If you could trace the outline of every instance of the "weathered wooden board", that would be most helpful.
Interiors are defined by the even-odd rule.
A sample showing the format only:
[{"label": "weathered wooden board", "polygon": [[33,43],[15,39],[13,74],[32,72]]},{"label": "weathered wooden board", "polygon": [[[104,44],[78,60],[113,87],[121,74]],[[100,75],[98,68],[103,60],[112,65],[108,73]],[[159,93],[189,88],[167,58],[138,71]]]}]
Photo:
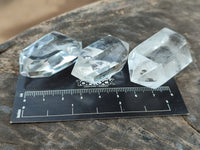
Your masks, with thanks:
[{"label": "weathered wooden board", "polygon": [[[180,150],[200,149],[200,54],[200,1],[196,0],[192,0],[188,1],[184,0],[165,0],[161,1],[157,0],[103,0],[57,17],[40,24],[24,32],[5,43],[0,46],[0,140],[0,149],[7,150],[22,150],[67,149],[73,150],[74,149],[96,149],[100,150],[103,149],[147,149],[167,150],[171,149]],[[131,49],[138,44],[159,30],[164,27],[170,27],[186,37],[191,45],[192,53],[194,61],[190,66],[176,76],[176,80],[189,111],[191,115],[183,117],[179,116],[165,117],[140,118],[128,119],[98,120],[61,122],[55,123],[15,124],[11,125],[9,122],[13,103],[18,70],[18,55],[20,51],[43,35],[53,30],[57,30],[83,42],[84,47],[89,44],[108,34],[116,36],[130,43]]]}]

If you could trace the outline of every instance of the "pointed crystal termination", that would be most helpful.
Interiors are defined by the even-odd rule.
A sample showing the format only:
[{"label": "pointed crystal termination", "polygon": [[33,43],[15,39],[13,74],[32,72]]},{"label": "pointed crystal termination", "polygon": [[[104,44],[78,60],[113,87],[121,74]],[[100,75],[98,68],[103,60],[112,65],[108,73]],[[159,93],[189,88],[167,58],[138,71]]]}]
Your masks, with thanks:
[{"label": "pointed crystal termination", "polygon": [[102,80],[111,78],[111,77],[122,69],[124,65],[127,60],[129,51],[129,44],[114,37],[110,36],[107,36],[95,42],[83,49],[73,69],[71,74],[76,77],[83,81],[86,81],[92,84],[96,84],[102,81]]},{"label": "pointed crystal termination", "polygon": [[69,66],[75,62],[82,48],[82,46],[81,42],[76,41],[72,39],[61,33],[57,32],[54,31],[44,36],[23,50],[20,54],[19,62],[20,66],[20,73],[21,75],[33,78],[46,77],[48,77],[64,69]]},{"label": "pointed crystal termination", "polygon": [[190,47],[185,38],[181,35],[167,28],[164,28],[158,32],[148,39],[143,42],[135,48],[132,51],[129,55],[128,62],[130,78],[131,81],[138,84],[155,89],[162,85],[192,62],[192,58],[190,52]]}]

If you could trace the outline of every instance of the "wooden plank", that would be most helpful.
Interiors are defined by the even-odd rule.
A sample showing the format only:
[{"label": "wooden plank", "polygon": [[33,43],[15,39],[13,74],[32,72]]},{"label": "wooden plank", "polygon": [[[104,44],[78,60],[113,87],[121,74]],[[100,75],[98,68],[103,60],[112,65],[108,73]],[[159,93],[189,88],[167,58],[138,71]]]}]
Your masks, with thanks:
[{"label": "wooden plank", "polygon": [[[103,0],[62,15],[42,23],[18,35],[6,43],[0,46],[0,80],[0,149],[88,149],[126,149],[158,149],[167,150],[172,149],[179,150],[200,149],[200,91],[200,57],[199,53],[200,45],[200,1],[192,0],[188,1],[182,0],[176,0],[172,1],[168,0],[163,1],[155,0],[136,0],[132,1],[128,0]],[[182,117],[178,116],[125,119],[101,120],[78,121],[51,123],[10,125],[9,120],[15,91],[18,69],[18,55],[20,51],[43,35],[53,30],[57,30],[83,42],[84,47],[89,44],[108,34],[116,36],[130,43],[131,49],[163,27],[168,27],[175,30],[186,37],[191,45],[193,59],[193,63],[183,71],[176,76],[177,83],[190,113],[189,116]]]},{"label": "wooden plank", "polygon": [[58,0],[60,1],[52,0],[23,0],[17,1],[19,0],[10,0],[12,1],[6,0],[0,0],[0,18],[1,22],[0,27],[0,44],[4,42],[10,38],[11,37],[29,28],[32,26],[37,24],[43,21],[51,18],[60,14],[74,9],[93,2],[95,2],[98,0]]}]

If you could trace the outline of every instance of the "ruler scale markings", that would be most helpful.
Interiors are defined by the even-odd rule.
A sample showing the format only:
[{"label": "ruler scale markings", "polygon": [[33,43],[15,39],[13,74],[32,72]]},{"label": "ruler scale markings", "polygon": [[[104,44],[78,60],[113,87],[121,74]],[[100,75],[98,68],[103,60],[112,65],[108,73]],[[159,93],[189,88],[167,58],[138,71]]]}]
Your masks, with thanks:
[{"label": "ruler scale markings", "polygon": [[16,118],[20,118],[21,114],[21,109],[19,109],[17,110],[17,114]]},{"label": "ruler scale markings", "polygon": [[169,101],[167,99],[166,101],[169,111],[171,111],[171,106],[170,108]]},{"label": "ruler scale markings", "polygon": [[118,99],[119,97],[119,95],[117,91],[116,90],[116,95]]},{"label": "ruler scale markings", "polygon": [[24,116],[24,110],[22,108],[21,115],[22,119]]},{"label": "ruler scale markings", "polygon": [[82,93],[80,93],[80,99],[83,99]]},{"label": "ruler scale markings", "polygon": [[45,96],[43,94],[43,101],[45,101]]},{"label": "ruler scale markings", "polygon": [[[24,94],[22,93],[23,95],[22,95],[23,96],[23,102],[26,102],[26,94],[25,93]],[[24,96],[23,96],[24,95]]]},{"label": "ruler scale markings", "polygon": [[25,106],[22,106],[21,116],[23,119],[24,113]]},{"label": "ruler scale markings", "polygon": [[72,104],[72,116],[74,113],[74,104]]},{"label": "ruler scale markings", "polygon": [[64,91],[64,94],[71,94],[71,91],[62,90]]},{"label": "ruler scale markings", "polygon": [[152,89],[152,94],[154,98],[155,96],[155,94],[153,90]]},{"label": "ruler scale markings", "polygon": [[122,106],[122,102],[120,101],[119,100],[120,110],[122,113],[123,111]]},{"label": "ruler scale markings", "polygon": [[[44,99],[44,95],[49,95],[60,94],[62,95],[62,99],[64,98],[63,95],[63,93],[69,94],[71,93],[76,94],[80,94],[82,100],[82,93],[88,93],[90,91],[92,93],[98,93],[99,97],[100,95],[101,97],[100,92],[108,92],[106,93],[115,92],[117,96],[118,94],[118,92],[134,92],[135,96],[137,97],[136,91],[142,92],[140,91],[151,91],[153,94],[153,91],[161,91],[159,90],[166,91],[166,90],[170,91],[169,88],[170,87],[161,87],[155,90],[150,89],[145,87],[121,87],[117,88],[104,88],[86,89],[74,89],[58,90],[40,91],[27,91],[23,94],[26,95],[30,95],[32,94],[34,96],[38,95],[42,95]],[[167,100],[166,101],[168,108],[168,110],[156,110],[148,111],[149,112],[169,111],[171,111],[171,109]],[[121,112],[123,112],[122,103],[123,102],[119,101],[120,109]],[[74,115],[74,104],[72,104],[72,114],[70,115]],[[24,117],[24,109],[22,109],[21,114],[22,112],[22,117]],[[96,113],[98,113],[99,115],[98,107],[96,107]],[[147,110],[146,106],[144,106],[144,111],[147,112]],[[143,112],[141,111],[127,111],[130,112]],[[47,111],[47,116],[49,117],[50,115],[48,113],[48,109]],[[60,116],[66,116],[61,114]],[[87,113],[83,113],[83,114],[87,114]],[[92,114],[90,113],[88,113],[88,114]],[[105,114],[107,113],[106,111]],[[67,113],[66,115],[68,115]],[[58,114],[57,116],[59,116]]]},{"label": "ruler scale markings", "polygon": [[[122,112],[124,111],[120,112],[98,112],[98,114],[112,114],[125,113],[143,113],[147,111],[128,111]],[[87,113],[73,114],[75,113],[71,114],[66,114],[52,115],[48,115],[48,117],[52,117],[66,116],[79,115],[86,115],[97,114],[96,112],[94,113]],[[47,117],[46,115],[39,115],[35,116],[37,115],[33,116],[24,116],[23,114],[23,118],[35,118],[39,117],[37,118],[42,117]],[[171,111],[168,109],[166,110],[148,110],[148,112],[153,112],[151,113],[158,112],[167,112]]]},{"label": "ruler scale markings", "polygon": [[136,92],[150,91],[155,94],[154,91],[169,91],[170,93],[170,95],[172,95],[171,91],[169,87],[161,87],[157,89],[153,90],[145,87],[122,87],[120,88],[103,88],[87,89],[74,89],[58,90],[50,90],[44,91],[46,90],[42,91],[25,91],[25,95],[30,96],[38,96],[42,95],[40,96],[47,95],[58,95],[62,93],[69,94],[74,94],[87,93],[92,92],[90,93],[108,92],[106,93],[115,92],[134,92],[135,95],[137,95]]},{"label": "ruler scale markings", "polygon": [[138,96],[134,90],[134,96],[137,97],[138,97]]},{"label": "ruler scale markings", "polygon": [[71,94],[69,93],[71,92],[67,93],[67,91],[63,90],[63,94]]},{"label": "ruler scale markings", "polygon": [[96,108],[96,113],[98,114],[99,113],[98,108],[97,106]]},{"label": "ruler scale markings", "polygon": [[64,101],[64,93],[63,95],[64,92],[62,90],[62,96],[61,100]]},{"label": "ruler scale markings", "polygon": [[[90,119],[100,119],[124,117],[148,116],[161,115],[184,115],[188,113],[174,79],[171,79],[162,86],[156,89],[153,89],[135,84],[129,82],[128,65],[126,64],[121,73],[114,75],[112,79],[103,81],[96,86],[77,79],[71,76],[68,69],[63,70],[59,74],[55,74],[54,78],[30,79],[27,80],[26,77],[19,75],[11,119],[10,123],[24,123],[39,122],[60,121]],[[70,75],[68,79],[64,80],[60,77],[66,76]],[[46,85],[51,82],[50,86]],[[82,95],[83,99],[80,99]],[[44,97],[45,101],[42,101]]]},{"label": "ruler scale markings", "polygon": [[167,104],[169,111],[171,111],[171,108],[169,104]]},{"label": "ruler scale markings", "polygon": [[22,94],[21,92],[19,97],[23,97],[23,92]]},{"label": "ruler scale markings", "polygon": [[145,112],[147,112],[147,109],[145,105],[144,108]]},{"label": "ruler scale markings", "polygon": [[170,88],[169,87],[169,92],[171,96],[174,96],[173,93],[172,93]]},{"label": "ruler scale markings", "polygon": [[92,92],[90,91],[87,93],[92,94]]},{"label": "ruler scale markings", "polygon": [[98,98],[102,98],[100,92],[98,92]]}]

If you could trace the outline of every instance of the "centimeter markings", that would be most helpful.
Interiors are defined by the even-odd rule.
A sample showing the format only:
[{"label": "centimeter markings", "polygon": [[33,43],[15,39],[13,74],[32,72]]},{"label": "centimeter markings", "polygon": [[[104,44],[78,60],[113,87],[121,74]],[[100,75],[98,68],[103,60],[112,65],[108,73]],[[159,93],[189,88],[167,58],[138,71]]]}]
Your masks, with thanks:
[{"label": "centimeter markings", "polygon": [[[51,95],[55,95],[72,94],[70,95],[77,94],[81,94],[79,95],[86,93],[100,93],[121,92],[140,92],[151,91],[153,94],[153,91],[161,91],[159,92],[165,91],[169,91],[170,94],[172,94],[170,88],[167,86],[163,86],[156,89],[153,89],[145,87],[121,87],[103,88],[95,88],[77,89],[73,89],[55,90],[50,90],[32,91],[25,91],[23,96],[25,97],[28,96],[38,96]],[[20,93],[20,97],[22,97],[22,93]]]},{"label": "centimeter markings", "polygon": [[[155,91],[160,91],[160,92],[164,91],[168,91],[171,96],[174,96],[169,87],[170,86],[163,86],[156,89],[152,89],[145,87],[120,87],[100,88],[96,88],[76,89],[71,89],[55,90],[51,90],[31,91],[26,91],[23,93],[19,93],[19,97],[23,98],[23,102],[26,102],[26,97],[29,96],[43,96],[43,101],[45,101],[45,96],[48,95],[54,96],[55,95],[62,95],[62,100],[64,100],[63,94],[71,94],[71,95],[75,94],[79,94],[81,99],[83,99],[82,94],[86,93],[97,93],[99,98],[101,98],[101,94],[99,93],[116,93],[118,99],[119,97],[118,91],[119,92],[134,92],[136,98],[137,96],[136,92],[151,92],[154,97],[156,96],[154,92]],[[147,110],[147,106],[144,106],[144,110],[136,111],[127,111],[123,109],[122,103],[123,102],[119,101],[119,105],[120,111],[115,112],[99,112],[99,108],[97,106],[96,109],[96,113],[86,113],[76,114],[74,111],[74,104],[71,104],[71,108],[72,110],[71,114],[59,114],[55,115],[49,114],[49,110],[47,108],[47,111],[45,115],[32,116],[28,116],[24,115],[25,105],[24,105],[19,109],[17,111],[16,118],[25,118],[44,117],[51,117],[66,116],[77,115],[81,115],[102,114],[106,114],[125,113],[137,113],[142,112],[140,113],[151,112],[166,112],[171,111],[171,108],[168,100],[165,100],[165,101],[167,105],[168,109],[152,110]]]}]

